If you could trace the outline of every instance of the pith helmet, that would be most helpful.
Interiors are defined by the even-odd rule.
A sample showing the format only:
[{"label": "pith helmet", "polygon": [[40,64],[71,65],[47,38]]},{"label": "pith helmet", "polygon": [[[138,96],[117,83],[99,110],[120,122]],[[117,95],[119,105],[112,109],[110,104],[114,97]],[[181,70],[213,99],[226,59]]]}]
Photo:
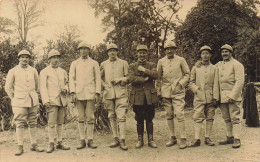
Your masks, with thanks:
[{"label": "pith helmet", "polygon": [[90,44],[89,44],[85,42],[81,42],[78,47],[78,49],[79,49],[83,47],[85,47],[91,49],[91,48]]},{"label": "pith helmet", "polygon": [[31,55],[29,51],[25,50],[21,50],[18,54],[18,58],[19,57],[22,55],[27,55],[31,57]]},{"label": "pith helmet", "polygon": [[144,45],[141,44],[137,45],[137,51],[141,50],[145,50],[148,51],[148,47],[145,45]]},{"label": "pith helmet", "polygon": [[222,46],[221,49],[221,50],[226,49],[232,52],[233,52],[233,49],[230,45],[226,44]]},{"label": "pith helmet", "polygon": [[48,54],[48,59],[49,59],[54,56],[60,56],[60,52],[54,49],[52,49]]},{"label": "pith helmet", "polygon": [[109,51],[111,49],[117,49],[118,51],[118,48],[116,44],[112,43],[111,43],[107,45],[107,51]]},{"label": "pith helmet", "polygon": [[176,44],[172,41],[167,42],[165,44],[165,48],[164,46],[165,49],[170,48],[177,48]]},{"label": "pith helmet", "polygon": [[209,46],[205,45],[200,48],[200,52],[204,51],[202,50],[207,50],[212,51],[212,50]]}]

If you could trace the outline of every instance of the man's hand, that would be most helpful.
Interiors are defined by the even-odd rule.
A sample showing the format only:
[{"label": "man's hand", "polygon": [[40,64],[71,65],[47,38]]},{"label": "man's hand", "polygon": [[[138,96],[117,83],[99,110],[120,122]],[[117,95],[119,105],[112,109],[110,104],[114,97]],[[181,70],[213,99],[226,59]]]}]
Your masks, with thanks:
[{"label": "man's hand", "polygon": [[234,103],[236,101],[230,98],[228,99],[228,103]]},{"label": "man's hand", "polygon": [[148,76],[144,78],[144,81],[148,81],[149,79],[149,77]]},{"label": "man's hand", "polygon": [[219,105],[219,101],[218,101],[215,99],[213,99],[213,105],[216,109]]},{"label": "man's hand", "polygon": [[177,83],[176,88],[175,88],[177,92],[180,91],[181,91],[182,87],[180,83]]},{"label": "man's hand", "polygon": [[97,92],[94,97],[94,101],[93,101],[95,104],[99,102],[100,96],[99,92],[98,94]]},{"label": "man's hand", "polygon": [[44,104],[45,108],[49,108],[51,106],[50,103],[51,102],[48,102]]},{"label": "man's hand", "polygon": [[67,90],[66,89],[62,89],[60,93],[61,93],[61,95],[65,96],[67,94]]},{"label": "man's hand", "polygon": [[71,94],[72,98],[72,102],[74,103],[78,100],[77,99],[75,92],[72,92]]},{"label": "man's hand", "polygon": [[138,68],[139,71],[144,72],[145,72],[145,68],[144,67],[139,65]]},{"label": "man's hand", "polygon": [[199,68],[202,66],[202,61],[200,60],[196,62],[195,65],[198,69]]},{"label": "man's hand", "polygon": [[117,78],[113,79],[112,78],[111,82],[114,86],[115,85],[121,82],[121,79]]}]

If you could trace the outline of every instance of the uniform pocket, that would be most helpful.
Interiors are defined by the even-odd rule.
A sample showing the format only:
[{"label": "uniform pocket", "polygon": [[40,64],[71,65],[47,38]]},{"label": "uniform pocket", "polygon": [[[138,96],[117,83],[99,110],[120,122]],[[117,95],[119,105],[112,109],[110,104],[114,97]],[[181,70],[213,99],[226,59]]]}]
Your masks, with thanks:
[{"label": "uniform pocket", "polygon": [[25,99],[27,95],[22,93],[15,93],[14,96],[14,98],[19,99]]},{"label": "uniform pocket", "polygon": [[132,90],[130,93],[130,103],[133,104],[134,103],[134,99],[135,97],[136,91]]},{"label": "uniform pocket", "polygon": [[157,90],[155,89],[151,89],[151,99],[152,103],[157,103],[158,101]]}]

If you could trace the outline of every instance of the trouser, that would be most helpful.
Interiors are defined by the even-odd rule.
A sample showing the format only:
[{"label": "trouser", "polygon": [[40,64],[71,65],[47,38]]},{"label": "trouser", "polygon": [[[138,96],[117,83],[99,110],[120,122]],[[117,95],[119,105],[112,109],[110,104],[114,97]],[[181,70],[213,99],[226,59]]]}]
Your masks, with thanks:
[{"label": "trouser", "polygon": [[62,125],[64,122],[65,111],[65,107],[51,105],[51,106],[47,108],[48,126],[48,130],[49,142],[54,142],[55,130],[55,125],[56,127],[58,137],[57,139],[58,141],[62,141]]},{"label": "trouser", "polygon": [[153,135],[153,123],[152,121],[155,115],[155,112],[154,105],[147,105],[146,100],[144,105],[133,105],[133,110],[135,113],[135,119],[137,122],[137,131],[138,135],[139,135],[143,136],[144,128],[144,120],[146,120],[146,126],[147,134],[149,135]]},{"label": "trouser", "polygon": [[34,106],[32,107],[14,107],[12,108],[14,116],[14,121],[16,125],[16,129],[17,141],[18,145],[23,145],[24,128],[27,124],[29,126],[29,130],[30,140],[31,144],[37,143],[36,142],[36,135],[37,117],[37,112],[39,108],[38,106]]},{"label": "trouser", "polygon": [[214,108],[213,103],[209,103],[205,104],[200,102],[196,102],[195,100],[194,105],[194,112],[193,119],[195,122],[195,139],[199,139],[201,127],[202,126],[202,122],[206,119],[205,136],[205,137],[209,137],[212,129],[214,119],[215,111],[215,106]]},{"label": "trouser", "polygon": [[171,136],[175,136],[174,127],[174,115],[175,113],[178,122],[180,133],[180,137],[182,138],[186,138],[185,125],[184,112],[185,100],[184,102],[185,93],[181,93],[183,94],[176,95],[172,98],[163,98],[162,101],[162,105],[163,107],[166,111],[166,115],[167,123],[169,127],[170,133]]},{"label": "trouser", "polygon": [[221,103],[220,105],[220,109],[222,113],[222,116],[226,124],[227,132],[227,136],[231,137],[234,133],[234,138],[240,138],[241,125],[240,120],[240,110],[241,106],[242,106],[240,101],[237,101],[233,103]]},{"label": "trouser", "polygon": [[[121,139],[125,139],[126,129],[126,114],[128,110],[128,98],[124,97],[125,98],[110,99],[106,99],[105,103],[108,111],[108,118],[109,118],[112,129],[113,135],[114,137],[118,137],[118,127],[119,124],[120,138]],[[117,119],[118,121],[118,125],[117,124]]]},{"label": "trouser", "polygon": [[87,126],[87,138],[89,139],[93,139],[94,126],[95,120],[94,111],[95,113],[95,105],[93,101],[94,100],[79,100],[76,102],[76,106],[78,111],[78,125],[80,138],[81,140],[85,139],[85,126],[84,121],[85,123],[85,118],[86,116]]}]

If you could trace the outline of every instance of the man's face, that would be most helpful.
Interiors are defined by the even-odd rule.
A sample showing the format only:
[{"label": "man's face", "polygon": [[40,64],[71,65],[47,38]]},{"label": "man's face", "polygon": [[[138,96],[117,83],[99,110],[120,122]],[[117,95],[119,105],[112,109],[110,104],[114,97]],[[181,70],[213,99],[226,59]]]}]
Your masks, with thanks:
[{"label": "man's face", "polygon": [[52,56],[49,60],[50,63],[52,67],[58,67],[58,66],[60,62],[60,56]]},{"label": "man's face", "polygon": [[109,58],[113,60],[117,57],[118,51],[117,49],[109,49],[108,54]]},{"label": "man's face", "polygon": [[146,50],[138,50],[137,55],[138,60],[142,61],[146,60],[146,58],[148,54]]},{"label": "man's face", "polygon": [[166,48],[165,51],[167,58],[172,59],[173,58],[175,53],[176,53],[176,48],[172,47],[168,48]]},{"label": "man's face", "polygon": [[201,58],[203,62],[207,62],[210,61],[211,55],[210,51],[208,50],[202,50],[201,53]]},{"label": "man's face", "polygon": [[90,52],[90,49],[86,47],[81,47],[79,50],[81,57],[85,57],[89,56]]},{"label": "man's face", "polygon": [[221,52],[221,53],[223,60],[228,60],[232,57],[232,53],[228,50],[227,49],[223,49]]},{"label": "man's face", "polygon": [[30,56],[25,54],[24,54],[20,56],[19,59],[19,63],[22,65],[28,65],[29,64]]}]

